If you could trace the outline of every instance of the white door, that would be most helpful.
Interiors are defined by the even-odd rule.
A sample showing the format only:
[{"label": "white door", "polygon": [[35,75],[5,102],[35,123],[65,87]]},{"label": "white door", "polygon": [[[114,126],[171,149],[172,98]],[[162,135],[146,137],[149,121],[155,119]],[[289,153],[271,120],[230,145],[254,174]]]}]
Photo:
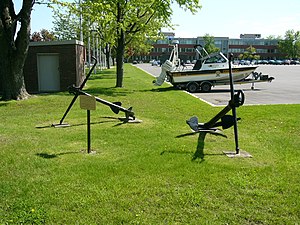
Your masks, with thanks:
[{"label": "white door", "polygon": [[38,69],[39,87],[39,91],[43,92],[48,91],[59,91],[60,89],[60,84],[59,63],[59,55],[57,54],[38,54],[37,58],[38,64]]}]

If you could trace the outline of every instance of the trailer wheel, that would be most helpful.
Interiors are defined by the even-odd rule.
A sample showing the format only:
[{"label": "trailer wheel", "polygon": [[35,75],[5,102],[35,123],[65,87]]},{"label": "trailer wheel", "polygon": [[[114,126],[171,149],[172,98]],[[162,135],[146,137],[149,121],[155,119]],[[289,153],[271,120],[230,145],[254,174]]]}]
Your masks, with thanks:
[{"label": "trailer wheel", "polygon": [[194,93],[199,89],[199,85],[195,82],[191,82],[187,84],[187,89],[190,93]]},{"label": "trailer wheel", "polygon": [[166,77],[166,81],[169,82],[171,82],[172,81],[170,76],[168,74]]},{"label": "trailer wheel", "polygon": [[211,90],[212,84],[208,82],[202,82],[200,86],[201,87],[201,91],[204,92],[210,92]]}]

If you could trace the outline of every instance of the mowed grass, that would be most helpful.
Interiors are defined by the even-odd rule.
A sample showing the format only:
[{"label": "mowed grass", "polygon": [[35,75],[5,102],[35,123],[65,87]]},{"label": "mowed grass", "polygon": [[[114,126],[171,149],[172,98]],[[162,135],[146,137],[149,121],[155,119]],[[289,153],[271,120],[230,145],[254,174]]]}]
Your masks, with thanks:
[{"label": "mowed grass", "polygon": [[[198,116],[200,122],[205,122],[220,111],[223,107],[212,107],[181,91],[174,90],[167,85],[156,87],[152,85],[153,78],[135,67],[125,64],[124,88],[115,88],[115,70],[111,69],[92,76],[85,88],[87,92],[109,101],[121,101],[126,108],[132,106],[137,118],[144,122],[138,124],[122,123],[116,118],[124,116],[123,112],[116,116],[107,106],[97,103],[97,111],[91,111],[91,122],[92,148],[97,154],[87,154],[86,111],[79,108],[79,98],[64,121],[73,126],[65,128],[54,128],[49,126],[53,123],[58,123],[73,97],[70,93],[46,94],[37,95],[28,100],[19,102],[14,101],[0,102],[0,161],[0,224],[204,224],[297,224],[300,220],[300,144],[299,117],[300,105],[244,106],[237,109],[237,115],[243,119],[238,124],[240,148],[252,154],[253,158],[229,158],[221,152],[235,150],[233,128],[224,131],[228,138],[206,134],[205,144],[198,144],[198,135],[177,138],[177,136],[191,131],[184,121],[194,115]],[[204,155],[198,154],[202,147]]]}]

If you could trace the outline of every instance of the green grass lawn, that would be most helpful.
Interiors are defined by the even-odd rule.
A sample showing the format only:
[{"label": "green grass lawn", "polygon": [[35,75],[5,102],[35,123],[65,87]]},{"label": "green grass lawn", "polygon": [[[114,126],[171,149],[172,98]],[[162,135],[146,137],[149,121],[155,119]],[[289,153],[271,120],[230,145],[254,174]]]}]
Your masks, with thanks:
[{"label": "green grass lawn", "polygon": [[185,121],[195,114],[202,123],[208,120],[223,108],[213,107],[181,91],[171,89],[167,84],[161,87],[152,86],[152,77],[132,66],[125,64],[124,88],[115,88],[115,69],[108,70],[92,76],[84,90],[108,101],[121,101],[126,108],[132,106],[137,118],[144,122],[137,124],[123,124],[116,118],[124,114],[115,115],[107,106],[97,103],[97,110],[91,112],[92,148],[97,154],[87,154],[86,111],[80,108],[78,99],[65,120],[73,126],[65,128],[54,128],[49,126],[53,123],[58,123],[71,100],[73,96],[66,92],[55,94],[47,94],[37,95],[28,100],[19,102],[14,101],[0,102],[0,161],[0,224],[297,224],[300,220],[300,177],[299,173],[300,159],[300,122],[299,117],[300,105],[244,106],[237,109],[237,115],[243,119],[238,123],[240,148],[252,154],[253,158],[229,158],[221,152],[235,150],[233,128],[224,131],[228,138],[207,134],[204,145],[204,156],[197,158],[198,135],[175,138],[190,131]]}]

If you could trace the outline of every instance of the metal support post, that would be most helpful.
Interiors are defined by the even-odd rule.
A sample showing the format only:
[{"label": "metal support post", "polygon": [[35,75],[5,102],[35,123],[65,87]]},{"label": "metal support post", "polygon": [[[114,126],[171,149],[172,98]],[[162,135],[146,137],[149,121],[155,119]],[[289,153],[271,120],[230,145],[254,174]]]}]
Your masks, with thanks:
[{"label": "metal support post", "polygon": [[88,154],[91,153],[91,136],[90,121],[90,110],[87,110],[87,150]]},{"label": "metal support post", "polygon": [[[237,119],[236,114],[236,108],[235,104],[232,104],[232,113],[234,120],[234,130],[235,140],[236,154],[239,154],[239,150],[238,135]],[[232,73],[232,65],[231,65],[233,54],[230,54],[229,59],[229,72],[230,84],[231,98],[231,102],[234,102],[234,89]]]}]

